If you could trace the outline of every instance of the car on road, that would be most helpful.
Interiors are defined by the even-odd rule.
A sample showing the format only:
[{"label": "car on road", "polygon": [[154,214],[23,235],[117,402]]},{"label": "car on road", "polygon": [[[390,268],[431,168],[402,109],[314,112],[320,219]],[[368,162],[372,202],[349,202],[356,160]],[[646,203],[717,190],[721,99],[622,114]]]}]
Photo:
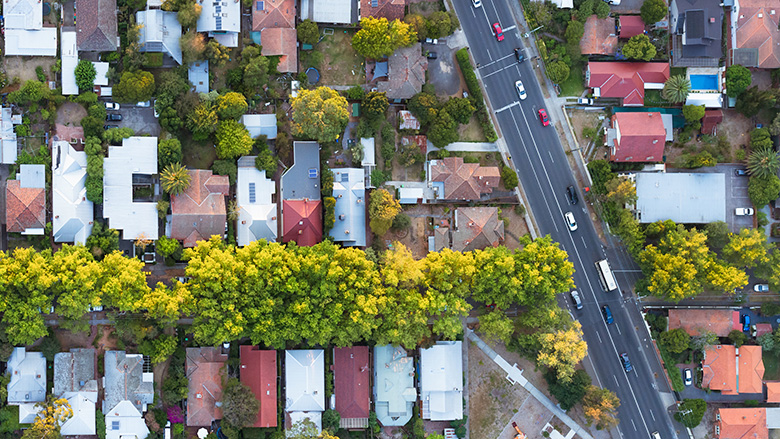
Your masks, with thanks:
[{"label": "car on road", "polygon": [[493,34],[494,33],[496,37],[499,42],[503,41],[504,37],[501,26],[498,22],[497,22],[492,25]]},{"label": "car on road", "polygon": [[575,189],[573,185],[569,185],[567,188],[567,194],[569,198],[569,202],[573,205],[576,205],[578,202],[578,196]]},{"label": "car on road", "polygon": [[514,51],[518,63],[522,63],[525,59],[525,57],[523,53],[521,48],[515,48]]},{"label": "car on road", "polygon": [[683,374],[684,381],[686,386],[689,386],[693,384],[692,372],[690,368],[685,368]]},{"label": "car on road", "polygon": [[735,173],[734,171],[735,176],[748,176],[748,174],[747,170],[743,169],[735,169]]},{"label": "car on road", "polygon": [[472,3],[474,8],[478,8],[482,6],[482,4],[481,0],[472,0]]},{"label": "car on road", "polygon": [[574,290],[570,292],[570,296],[577,310],[581,310],[583,307],[583,305],[580,297],[578,291]]},{"label": "car on road", "polygon": [[573,214],[571,211],[564,213],[564,217],[567,225],[570,231],[572,231],[572,232],[577,230],[577,224]]},{"label": "car on road", "polygon": [[661,439],[660,433],[656,431],[651,434],[652,439]]},{"label": "car on road", "polygon": [[117,111],[120,109],[120,105],[118,103],[110,102],[105,102],[105,106],[106,110],[112,110]]},{"label": "car on road", "polygon": [[428,52],[426,56],[429,59],[436,59],[437,57],[437,53],[435,52]]},{"label": "car on road", "polygon": [[519,80],[515,82],[515,87],[519,96],[520,100],[524,100],[528,97],[527,96],[523,83]]},{"label": "car on road", "polygon": [[755,284],[753,288],[755,292],[760,292],[762,293],[769,292],[769,285],[767,284]]},{"label": "car on road", "polygon": [[594,99],[590,98],[578,98],[577,101],[578,104],[583,105],[593,105],[594,101]]},{"label": "car on road", "polygon": [[603,317],[604,317],[606,323],[608,324],[612,324],[613,322],[613,316],[611,312],[610,307],[607,305],[603,305],[601,309]]},{"label": "car on road", "polygon": [[741,317],[743,325],[743,329],[742,327],[743,332],[748,333],[750,332],[750,316],[748,315],[743,315]]},{"label": "car on road", "polygon": [[120,114],[115,114],[111,113],[113,114],[107,114],[106,119],[108,121],[121,121],[122,119],[122,115]]},{"label": "car on road", "polygon": [[627,353],[621,353],[620,355],[620,359],[625,372],[629,372],[633,369],[631,364]]},{"label": "car on road", "polygon": [[548,116],[545,109],[541,108],[538,111],[538,115],[541,122],[544,127],[549,126],[550,124]]},{"label": "car on road", "polygon": [[753,215],[754,211],[752,208],[736,208],[735,211],[735,215],[740,216],[748,216]]}]

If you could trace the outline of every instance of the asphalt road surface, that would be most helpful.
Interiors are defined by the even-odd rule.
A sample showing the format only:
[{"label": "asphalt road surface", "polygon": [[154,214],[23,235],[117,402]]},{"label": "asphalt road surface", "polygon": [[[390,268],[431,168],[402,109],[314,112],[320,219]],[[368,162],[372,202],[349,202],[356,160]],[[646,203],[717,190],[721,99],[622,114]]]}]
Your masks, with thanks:
[{"label": "asphalt road surface", "polygon": [[[470,46],[471,54],[477,64],[495,116],[506,142],[541,233],[548,234],[567,251],[576,271],[573,277],[584,303],[583,311],[572,310],[567,294],[560,298],[581,323],[589,348],[587,362],[591,361],[596,374],[593,383],[614,391],[621,400],[618,429],[622,438],[648,438],[656,430],[665,439],[676,437],[673,425],[658,391],[668,390],[634,299],[628,291],[623,295],[620,290],[606,293],[601,286],[594,263],[607,255],[591,221],[553,125],[543,128],[536,112],[546,104],[532,67],[533,60],[517,63],[514,48],[522,48],[521,33],[505,0],[482,0],[482,7],[474,8],[469,0],[460,0],[453,3]],[[579,228],[571,233],[564,221],[564,214],[570,210],[574,215]],[[609,258],[611,265],[636,267],[631,261],[612,261],[623,256],[610,249]],[[619,360],[619,353],[628,353],[634,369],[626,374]],[[614,316],[614,323],[608,326],[602,317],[600,307],[608,304]],[[577,188],[579,204],[570,204],[566,190],[570,184]],[[491,29],[494,22],[499,22],[504,31],[504,41],[498,42]],[[528,97],[521,101],[515,88],[516,80],[522,80]],[[626,276],[616,276],[619,285],[627,289]]]}]

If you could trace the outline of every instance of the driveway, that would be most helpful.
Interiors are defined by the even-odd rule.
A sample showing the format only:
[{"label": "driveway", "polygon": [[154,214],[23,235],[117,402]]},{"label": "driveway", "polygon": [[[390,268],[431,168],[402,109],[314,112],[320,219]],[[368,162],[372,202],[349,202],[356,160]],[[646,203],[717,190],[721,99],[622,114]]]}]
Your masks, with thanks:
[{"label": "driveway", "polygon": [[120,122],[106,122],[112,126],[128,127],[134,130],[136,135],[144,134],[157,137],[160,133],[160,127],[157,118],[154,117],[154,112],[152,107],[140,107],[130,104],[120,104],[120,113],[124,119]]},{"label": "driveway", "polygon": [[619,5],[613,4],[611,5],[611,9],[613,13],[626,14],[639,14],[641,7],[643,3],[643,0],[621,0]]},{"label": "driveway", "polygon": [[438,55],[436,59],[428,59],[428,82],[434,85],[437,96],[459,96],[461,91],[460,82],[460,76],[456,67],[455,50],[450,48],[448,44],[444,44],[441,39],[435,44],[422,43],[423,51],[434,52]]}]

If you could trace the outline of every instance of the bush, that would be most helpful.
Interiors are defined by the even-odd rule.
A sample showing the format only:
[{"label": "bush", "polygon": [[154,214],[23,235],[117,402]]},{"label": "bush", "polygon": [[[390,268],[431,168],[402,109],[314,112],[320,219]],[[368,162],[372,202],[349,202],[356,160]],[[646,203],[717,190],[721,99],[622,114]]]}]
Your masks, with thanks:
[{"label": "bush", "polygon": [[391,227],[392,231],[401,231],[405,230],[411,226],[411,220],[409,216],[402,212],[399,212],[393,220]]},{"label": "bush", "polygon": [[229,181],[231,185],[235,184],[237,177],[237,165],[235,161],[231,160],[215,160],[212,166],[212,170],[214,174],[221,175],[225,175],[229,176]]},{"label": "bush", "polygon": [[699,425],[707,408],[707,403],[702,399],[684,399],[680,405],[678,411],[674,414],[674,418],[688,428],[693,428]]},{"label": "bush", "polygon": [[502,181],[506,189],[510,190],[518,186],[519,182],[517,174],[514,170],[509,167],[504,165],[502,167],[500,172]]},{"label": "bush", "polygon": [[357,85],[350,88],[346,91],[346,97],[350,100],[360,100],[362,101],[365,97],[365,90],[360,86]]},{"label": "bush", "polygon": [[327,233],[329,231],[334,227],[335,223],[335,206],[336,202],[335,198],[331,196],[328,196],[323,198],[324,213],[323,214],[324,231]]},{"label": "bush", "polygon": [[371,173],[371,184],[375,187],[381,187],[389,178],[389,176],[385,174],[385,172],[375,168]]},{"label": "bush", "polygon": [[580,369],[576,371],[569,382],[562,382],[558,380],[555,371],[548,369],[544,372],[544,377],[548,384],[548,388],[550,392],[560,404],[561,408],[566,411],[572,408],[581,401],[591,383],[591,378],[586,371]]},{"label": "bush", "polygon": [[780,304],[772,303],[765,303],[761,305],[761,314],[764,316],[769,317],[777,315],[780,315]]}]

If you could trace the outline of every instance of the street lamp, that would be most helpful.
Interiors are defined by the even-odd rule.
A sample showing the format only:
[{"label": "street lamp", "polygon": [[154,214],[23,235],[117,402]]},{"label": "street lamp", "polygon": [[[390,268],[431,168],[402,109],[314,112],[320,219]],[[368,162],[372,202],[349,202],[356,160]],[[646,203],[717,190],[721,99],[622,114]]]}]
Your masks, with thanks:
[{"label": "street lamp", "polygon": [[541,25],[534,29],[529,32],[524,33],[523,36],[524,38],[528,38],[530,35],[543,28],[545,26]]}]

